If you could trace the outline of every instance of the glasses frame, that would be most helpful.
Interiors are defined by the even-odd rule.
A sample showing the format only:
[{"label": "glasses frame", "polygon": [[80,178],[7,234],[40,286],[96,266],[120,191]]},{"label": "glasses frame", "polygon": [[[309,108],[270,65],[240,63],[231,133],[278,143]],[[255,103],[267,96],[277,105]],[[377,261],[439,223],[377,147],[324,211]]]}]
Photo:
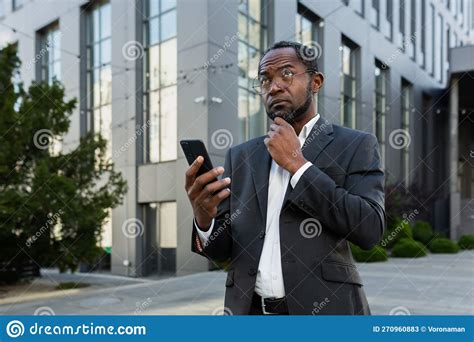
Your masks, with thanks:
[{"label": "glasses frame", "polygon": [[[253,77],[252,86],[252,87],[256,93],[260,95],[264,95],[268,93],[272,86],[274,81],[274,79],[272,79],[270,83],[270,87],[268,91],[264,92],[260,83],[259,77],[258,76],[254,78]],[[287,86],[282,86],[282,84],[277,82],[279,88],[284,89],[288,89],[293,83],[294,78],[297,76],[308,73],[315,74],[319,74],[319,71],[309,69],[302,72],[294,74],[291,75],[290,81]]]}]

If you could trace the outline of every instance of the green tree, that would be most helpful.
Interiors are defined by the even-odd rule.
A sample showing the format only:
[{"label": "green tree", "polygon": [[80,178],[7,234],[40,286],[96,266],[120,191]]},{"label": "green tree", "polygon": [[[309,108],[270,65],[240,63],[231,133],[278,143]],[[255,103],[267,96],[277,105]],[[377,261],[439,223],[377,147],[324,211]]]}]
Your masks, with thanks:
[{"label": "green tree", "polygon": [[75,271],[80,262],[93,262],[101,252],[99,245],[102,227],[111,209],[120,204],[127,189],[126,183],[119,172],[115,171],[112,162],[106,158],[106,142],[100,135],[91,133],[81,137],[76,148],[68,152],[52,153],[50,148],[53,138],[65,134],[69,128],[71,115],[76,105],[76,100],[66,100],[63,86],[58,81],[51,84],[34,82],[26,91],[23,86],[12,81],[18,78],[17,70],[20,64],[15,45],[8,45],[0,51],[0,262],[4,265],[32,261],[41,266],[59,267],[61,271],[70,270]]}]

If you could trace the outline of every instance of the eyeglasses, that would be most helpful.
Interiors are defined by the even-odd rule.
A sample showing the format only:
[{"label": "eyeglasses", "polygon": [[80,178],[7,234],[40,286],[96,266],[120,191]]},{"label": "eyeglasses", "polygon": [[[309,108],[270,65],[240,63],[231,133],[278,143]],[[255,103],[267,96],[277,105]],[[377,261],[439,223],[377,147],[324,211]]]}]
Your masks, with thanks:
[{"label": "eyeglasses", "polygon": [[302,74],[309,73],[317,73],[313,70],[307,70],[303,72],[299,73],[294,73],[288,69],[283,69],[280,74],[272,79],[265,76],[256,77],[253,81],[253,88],[258,94],[263,95],[267,93],[271,90],[272,84],[275,81],[279,88],[284,89],[289,88],[292,84],[295,77]]}]

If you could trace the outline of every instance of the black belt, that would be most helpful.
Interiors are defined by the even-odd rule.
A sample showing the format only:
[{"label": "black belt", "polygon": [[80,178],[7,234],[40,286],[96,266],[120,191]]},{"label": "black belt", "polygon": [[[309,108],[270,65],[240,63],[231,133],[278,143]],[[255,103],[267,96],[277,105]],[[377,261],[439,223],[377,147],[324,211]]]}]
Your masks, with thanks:
[{"label": "black belt", "polygon": [[263,301],[261,296],[254,292],[254,305],[258,306],[259,304],[262,308],[262,312],[272,314],[279,314],[284,315],[289,313],[287,304],[286,297],[278,298],[264,298]]}]

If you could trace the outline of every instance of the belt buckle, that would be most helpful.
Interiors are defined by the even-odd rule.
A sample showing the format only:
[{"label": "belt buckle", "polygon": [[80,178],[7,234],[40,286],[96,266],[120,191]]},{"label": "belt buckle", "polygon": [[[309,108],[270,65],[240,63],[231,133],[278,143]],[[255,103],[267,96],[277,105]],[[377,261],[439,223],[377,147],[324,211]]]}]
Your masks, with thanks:
[{"label": "belt buckle", "polygon": [[275,313],[267,312],[265,308],[266,306],[264,301],[265,299],[266,298],[262,297],[261,298],[262,311],[264,315],[272,315],[277,313]]}]

